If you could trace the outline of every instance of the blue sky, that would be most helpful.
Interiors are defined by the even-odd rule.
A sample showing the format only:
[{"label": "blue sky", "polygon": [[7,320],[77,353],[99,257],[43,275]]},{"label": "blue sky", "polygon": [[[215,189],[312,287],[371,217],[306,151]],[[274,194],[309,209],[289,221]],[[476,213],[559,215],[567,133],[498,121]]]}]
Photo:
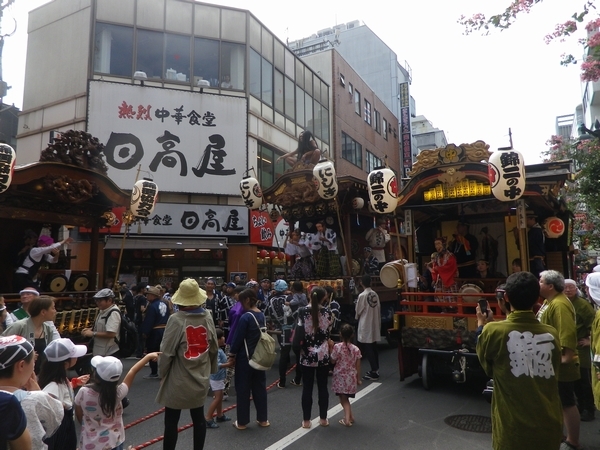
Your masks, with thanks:
[{"label": "blue sky", "polygon": [[[457,22],[458,16],[481,12],[501,12],[510,0],[402,0],[393,3],[380,1],[366,3],[307,0],[284,7],[280,0],[222,0],[205,2],[247,9],[282,40],[293,40],[308,36],[318,30],[354,20],[361,20],[395,51],[401,64],[405,59],[412,68],[413,78],[411,93],[416,100],[417,114],[425,115],[436,127],[445,130],[448,141],[456,144],[473,142],[480,139],[490,144],[492,150],[509,145],[507,129],[512,128],[514,146],[523,153],[528,164],[541,161],[540,153],[546,149],[545,142],[554,132],[555,116],[572,113],[581,100],[581,87],[578,66],[563,68],[559,63],[561,53],[571,52],[578,56],[584,51],[572,40],[564,44],[545,45],[543,37],[554,29],[555,24],[566,21],[575,12],[579,2],[559,0],[547,0],[535,6],[530,14],[520,18],[514,27],[502,32],[494,31],[491,36],[463,36],[463,29]],[[17,33],[6,38],[3,56],[3,77],[12,87],[4,101],[21,107],[25,65],[27,12],[49,0],[16,0],[15,4],[6,10],[2,25],[3,35],[13,29],[13,15],[17,21]]]}]

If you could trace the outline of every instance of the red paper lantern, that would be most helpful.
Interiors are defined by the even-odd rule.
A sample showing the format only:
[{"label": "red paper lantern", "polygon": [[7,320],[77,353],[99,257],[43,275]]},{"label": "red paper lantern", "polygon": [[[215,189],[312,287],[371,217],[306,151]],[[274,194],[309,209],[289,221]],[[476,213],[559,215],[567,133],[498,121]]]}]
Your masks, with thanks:
[{"label": "red paper lantern", "polygon": [[277,255],[278,254],[274,251],[272,251],[269,253],[269,257],[272,259],[276,259],[275,258]]},{"label": "red paper lantern", "polygon": [[265,258],[269,255],[268,254],[267,250],[264,249],[260,251],[259,254],[261,258]]},{"label": "red paper lantern", "polygon": [[285,254],[285,257],[286,261],[290,261],[292,260],[292,256],[288,254]]},{"label": "red paper lantern", "polygon": [[277,255],[280,260],[284,260],[286,255],[285,254],[284,252],[279,252],[278,255]]}]

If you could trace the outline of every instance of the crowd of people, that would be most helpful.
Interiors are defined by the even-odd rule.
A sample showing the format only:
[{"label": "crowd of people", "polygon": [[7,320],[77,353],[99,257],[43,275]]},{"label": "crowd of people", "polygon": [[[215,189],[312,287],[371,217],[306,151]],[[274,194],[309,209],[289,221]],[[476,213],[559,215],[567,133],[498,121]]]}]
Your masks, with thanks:
[{"label": "crowd of people", "polygon": [[[79,345],[59,335],[53,322],[56,316],[55,298],[41,295],[32,286],[21,290],[21,306],[9,315],[3,305],[0,311],[5,330],[0,340],[0,412],[11,419],[0,423],[0,449],[74,449],[123,450],[126,441],[122,411],[130,404],[127,395],[137,374],[149,365],[151,371],[144,378],[161,380],[155,402],[165,407],[163,449],[176,449],[181,410],[188,409],[192,418],[194,449],[203,449],[207,429],[219,428],[220,424],[231,421],[236,429],[243,430],[250,426],[251,400],[256,410],[256,422],[259,427],[270,427],[267,400],[266,372],[249,364],[263,329],[268,327],[278,338],[280,348],[278,389],[288,388],[286,376],[291,365],[291,351],[296,357],[296,369],[288,384],[302,389],[298,400],[304,429],[313,426],[311,419],[314,383],[318,390],[319,425],[328,426],[329,376],[333,377],[331,386],[345,412],[340,424],[349,428],[355,421],[349,399],[354,397],[362,380],[375,380],[380,377],[376,346],[380,332],[380,308],[378,296],[370,287],[370,275],[364,275],[361,282],[364,290],[359,296],[356,312],[358,341],[369,361],[371,370],[361,375],[361,350],[353,344],[355,331],[351,325],[340,323],[340,307],[331,288],[314,287],[307,292],[300,281],[289,285],[284,279],[253,281],[243,284],[227,283],[218,290],[214,279],[209,279],[202,289],[194,279],[184,279],[173,296],[165,295],[158,286],[134,286],[130,293],[125,284],[118,285],[122,302],[131,293],[125,312],[139,326],[141,341],[138,360],[123,378],[122,350],[119,343],[122,314],[113,289],[103,288],[93,296],[98,312],[93,326],[83,329],[80,335],[91,340],[87,345]],[[235,387],[237,416],[234,420],[223,413],[223,404],[232,381]],[[68,377],[69,371],[89,356],[90,375]]]}]

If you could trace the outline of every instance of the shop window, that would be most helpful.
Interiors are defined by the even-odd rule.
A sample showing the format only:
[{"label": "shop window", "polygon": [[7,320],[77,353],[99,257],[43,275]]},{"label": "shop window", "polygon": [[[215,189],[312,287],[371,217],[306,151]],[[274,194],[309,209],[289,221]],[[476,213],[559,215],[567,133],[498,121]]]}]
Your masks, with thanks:
[{"label": "shop window", "polygon": [[149,79],[159,79],[166,78],[166,75],[163,71],[163,49],[164,33],[146,30],[138,30],[136,38],[137,58],[135,68],[136,71],[144,71]]},{"label": "shop window", "polygon": [[219,42],[215,40],[200,38],[194,38],[194,70],[193,74],[194,78],[194,86],[198,84],[198,80],[208,80],[211,86],[214,87],[218,86],[219,74],[218,75],[219,63]]},{"label": "shop window", "polygon": [[129,27],[97,23],[96,28],[95,40],[94,71],[97,73],[102,73],[114,75],[131,77],[135,70],[142,70],[132,67],[133,57],[133,29]]},{"label": "shop window", "polygon": [[189,82],[191,69],[190,52],[191,42],[189,36],[176,35],[172,34],[166,34],[165,61],[165,78],[168,80],[172,80],[184,82]]},{"label": "shop window", "polygon": [[221,68],[221,88],[229,89],[244,90],[245,68],[245,45],[221,42],[220,66]]}]

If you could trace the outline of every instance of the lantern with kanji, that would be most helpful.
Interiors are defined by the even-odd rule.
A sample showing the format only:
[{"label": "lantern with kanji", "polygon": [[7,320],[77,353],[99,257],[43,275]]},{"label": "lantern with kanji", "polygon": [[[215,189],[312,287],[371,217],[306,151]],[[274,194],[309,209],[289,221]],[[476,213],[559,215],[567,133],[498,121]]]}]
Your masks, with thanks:
[{"label": "lantern with kanji", "polygon": [[526,184],[524,160],[519,151],[512,150],[500,150],[492,153],[489,158],[488,165],[488,175],[491,188],[493,195],[501,201],[510,201],[519,199],[524,193]]},{"label": "lantern with kanji", "polygon": [[397,179],[395,173],[390,169],[386,167],[379,167],[370,172],[367,179],[367,183],[370,203],[374,211],[378,214],[386,214],[391,213],[396,209],[397,203]]},{"label": "lantern with kanji", "polygon": [[558,238],[563,235],[565,230],[565,226],[564,221],[557,217],[548,217],[544,222],[543,226],[545,233],[548,238]]},{"label": "lantern with kanji", "polygon": [[14,167],[16,162],[16,154],[13,148],[9,145],[2,143],[0,146],[0,193],[5,192],[9,187],[11,183],[14,171]]},{"label": "lantern with kanji", "polygon": [[258,181],[256,178],[249,176],[245,176],[240,183],[241,195],[243,199],[245,204],[249,209],[253,210],[258,209],[261,207],[263,200],[263,195]]},{"label": "lantern with kanji", "polygon": [[323,199],[327,200],[335,198],[338,192],[338,188],[335,169],[332,161],[323,159],[313,168],[313,174],[318,194]]},{"label": "lantern with kanji", "polygon": [[134,217],[139,218],[148,218],[154,209],[158,192],[158,187],[152,180],[144,178],[144,179],[137,181],[134,185],[132,192],[130,210]]}]

